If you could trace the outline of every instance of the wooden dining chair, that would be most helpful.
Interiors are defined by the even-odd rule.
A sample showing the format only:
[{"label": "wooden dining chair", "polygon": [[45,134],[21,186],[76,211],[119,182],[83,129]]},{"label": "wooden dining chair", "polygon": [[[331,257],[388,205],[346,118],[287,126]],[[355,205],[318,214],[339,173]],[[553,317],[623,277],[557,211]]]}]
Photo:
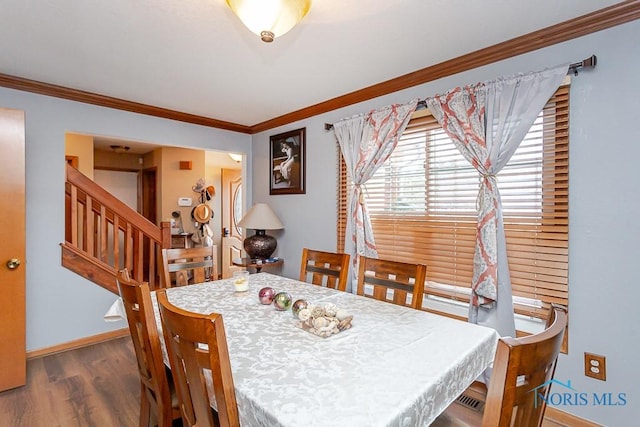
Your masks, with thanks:
[{"label": "wooden dining chair", "polygon": [[[186,311],[171,304],[168,300],[165,289],[161,289],[156,292],[163,328],[163,333],[180,404],[184,427],[239,426],[239,418],[234,385],[228,351],[223,319],[220,314],[213,313],[206,315]],[[205,370],[211,374],[214,394],[218,413],[212,411],[206,385]]]},{"label": "wooden dining chair", "polygon": [[[163,287],[181,286],[189,284],[205,282],[219,279],[218,278],[217,246],[185,248],[162,249],[163,277]],[[171,273],[175,273],[175,279],[172,281]]]},{"label": "wooden dining chair", "polygon": [[[426,273],[426,264],[416,264],[370,258],[359,256],[357,294],[372,297],[379,300],[420,309],[422,305]],[[406,302],[411,294],[411,303]],[[368,288],[372,288],[372,293],[368,292]]]},{"label": "wooden dining chair", "polygon": [[476,419],[471,411],[461,407],[457,403],[453,404],[433,423],[433,427],[460,427],[465,426],[502,427],[512,426],[527,427],[541,427],[559,353],[561,349],[567,322],[567,309],[560,305],[552,305],[546,329],[539,333],[519,338],[504,337],[499,339],[492,372],[486,396],[483,413],[476,413]]},{"label": "wooden dining chair", "polygon": [[138,365],[141,387],[139,427],[154,425],[153,415],[159,427],[172,427],[172,421],[181,417],[177,399],[171,378],[163,361],[160,339],[155,318],[148,284],[135,282],[130,277],[127,269],[118,271],[116,281],[125,310]]},{"label": "wooden dining chair", "polygon": [[350,254],[327,252],[303,248],[300,273],[300,281],[311,283],[315,285],[324,286],[342,291],[346,291],[349,269]]}]

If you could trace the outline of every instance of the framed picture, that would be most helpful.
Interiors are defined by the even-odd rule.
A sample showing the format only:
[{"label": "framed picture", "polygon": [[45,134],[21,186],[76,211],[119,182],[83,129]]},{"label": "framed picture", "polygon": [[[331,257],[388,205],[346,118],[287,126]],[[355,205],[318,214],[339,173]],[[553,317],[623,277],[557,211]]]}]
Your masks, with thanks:
[{"label": "framed picture", "polygon": [[275,135],[270,137],[270,163],[271,167],[270,190],[270,195],[285,194],[305,194],[305,158],[306,128],[299,129]]}]

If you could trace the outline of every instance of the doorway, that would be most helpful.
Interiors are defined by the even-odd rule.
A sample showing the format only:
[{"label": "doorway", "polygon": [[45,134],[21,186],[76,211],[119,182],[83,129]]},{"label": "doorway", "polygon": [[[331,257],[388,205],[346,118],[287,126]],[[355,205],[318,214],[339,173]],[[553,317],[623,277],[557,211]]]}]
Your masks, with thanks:
[{"label": "doorway", "polygon": [[157,224],[157,167],[153,167],[142,170],[141,174],[140,185],[141,189],[140,194],[139,207],[140,205],[142,215],[152,223]]},{"label": "doorway", "polygon": [[241,268],[233,265],[233,259],[242,257],[244,252],[242,248],[243,237],[243,231],[238,224],[243,215],[244,200],[241,170],[229,169],[222,169],[222,224],[223,228],[222,247],[222,278],[226,278],[231,277],[233,271]]}]

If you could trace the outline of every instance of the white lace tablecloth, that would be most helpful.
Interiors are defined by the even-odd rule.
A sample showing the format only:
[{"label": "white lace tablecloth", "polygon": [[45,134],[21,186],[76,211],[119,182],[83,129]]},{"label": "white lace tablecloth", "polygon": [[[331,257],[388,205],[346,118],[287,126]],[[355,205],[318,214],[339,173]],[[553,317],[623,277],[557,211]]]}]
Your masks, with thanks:
[{"label": "white lace tablecloth", "polygon": [[[441,316],[324,288],[266,273],[250,275],[249,292],[235,293],[231,279],[168,289],[167,294],[171,303],[187,310],[202,313],[216,312],[223,315],[241,423],[243,427],[256,426],[325,426],[330,427],[427,426],[492,362],[498,337],[494,330]],[[326,338],[319,337],[296,327],[292,311],[276,311],[273,305],[260,305],[257,291],[266,286],[290,293],[294,300],[304,299],[313,304],[332,303],[354,315],[352,328]]]}]

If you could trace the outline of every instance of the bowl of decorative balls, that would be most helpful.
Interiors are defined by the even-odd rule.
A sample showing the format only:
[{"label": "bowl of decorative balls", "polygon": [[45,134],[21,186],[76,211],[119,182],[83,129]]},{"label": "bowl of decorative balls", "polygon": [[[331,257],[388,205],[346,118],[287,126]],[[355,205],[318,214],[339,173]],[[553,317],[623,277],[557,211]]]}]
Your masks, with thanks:
[{"label": "bowl of decorative balls", "polygon": [[307,303],[306,307],[300,309],[297,313],[297,317],[298,321],[296,326],[315,335],[325,338],[351,328],[352,324],[353,316],[345,310],[341,309],[330,303],[323,305],[315,305]]}]

